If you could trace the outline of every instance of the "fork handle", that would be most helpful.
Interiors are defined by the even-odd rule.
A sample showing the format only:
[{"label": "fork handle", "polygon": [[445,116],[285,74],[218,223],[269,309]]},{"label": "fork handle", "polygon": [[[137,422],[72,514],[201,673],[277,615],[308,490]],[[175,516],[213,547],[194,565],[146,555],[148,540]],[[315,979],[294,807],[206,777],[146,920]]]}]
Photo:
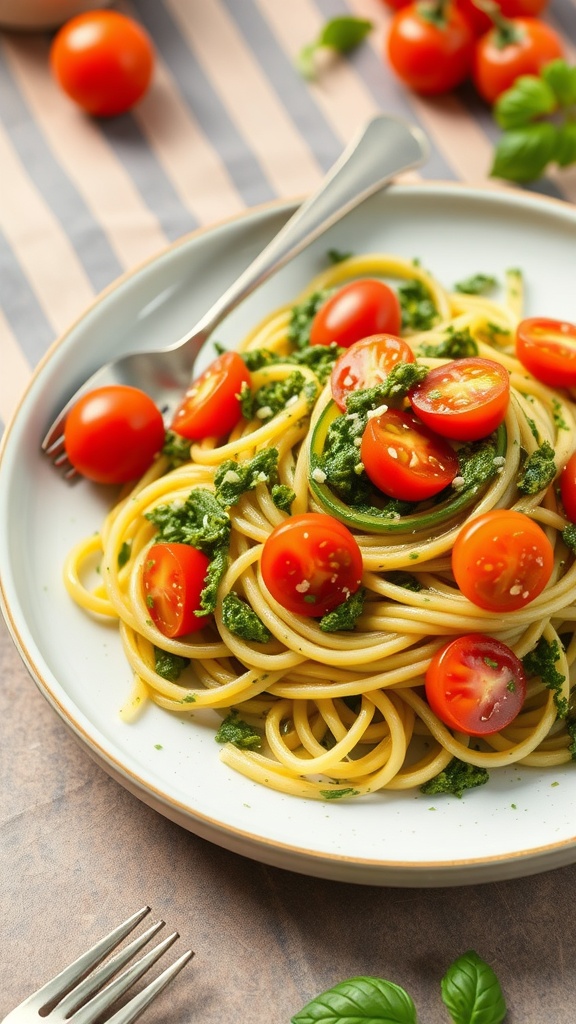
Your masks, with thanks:
[{"label": "fork handle", "polygon": [[398,173],[420,166],[428,156],[429,148],[425,137],[419,128],[399,119],[386,115],[378,115],[369,121],[358,135],[349,145],[324,179],[321,187],[302,204],[270,242],[200,320],[192,331],[181,339],[173,348],[193,345],[196,352],[225,317],[245,298],[269,277],[302,251],[308,245],[364,200],[391,182]]}]

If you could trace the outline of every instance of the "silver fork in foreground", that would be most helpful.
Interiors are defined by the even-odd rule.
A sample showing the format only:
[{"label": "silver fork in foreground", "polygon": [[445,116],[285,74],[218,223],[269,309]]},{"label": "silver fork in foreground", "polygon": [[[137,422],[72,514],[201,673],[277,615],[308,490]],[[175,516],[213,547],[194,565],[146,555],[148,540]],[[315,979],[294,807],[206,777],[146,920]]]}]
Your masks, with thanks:
[{"label": "silver fork in foreground", "polygon": [[302,204],[272,240],[241,275],[225,292],[189,333],[161,352],[129,354],[107,364],[97,371],[75,392],[48,429],[42,443],[42,449],[69,480],[76,474],[66,457],[63,432],[67,413],[80,396],[89,390],[108,385],[131,385],[147,393],[163,411],[168,425],[189,384],[197,355],[214,330],[237,305],[277,270],[281,268],[330,227],[366,199],[387,185],[399,174],[422,164],[428,153],[428,144],[419,128],[384,114],[370,120],[331,169],[318,190]]},{"label": "silver fork in foreground", "polygon": [[[45,1021],[49,1024],[90,1024],[100,1018],[157,961],[179,936],[175,931],[128,967],[129,962],[164,925],[163,921],[156,922],[105,963],[105,959],[151,910],[146,906],[133,915],[24,1001],[4,1018],[4,1024],[40,1024]],[[131,1024],[174,978],[193,955],[192,951],[187,951],[107,1019],[107,1024]]]}]

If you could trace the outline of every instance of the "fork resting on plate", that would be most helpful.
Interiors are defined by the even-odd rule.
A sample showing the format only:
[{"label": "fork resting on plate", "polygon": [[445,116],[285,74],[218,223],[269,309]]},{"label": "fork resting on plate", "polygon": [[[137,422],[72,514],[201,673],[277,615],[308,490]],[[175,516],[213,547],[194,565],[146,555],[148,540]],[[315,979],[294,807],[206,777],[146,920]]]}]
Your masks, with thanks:
[{"label": "fork resting on plate", "polygon": [[128,354],[107,364],[93,374],[72,396],[49,427],[42,442],[42,450],[67,478],[72,479],[76,472],[67,458],[64,441],[64,426],[68,412],[81,395],[96,388],[113,385],[130,385],[147,393],[162,411],[168,425],[190,382],[197,355],[214,330],[233,309],[262,283],[356,206],[391,182],[396,175],[420,165],[427,156],[428,148],[425,138],[418,128],[394,117],[379,115],[369,121],[331,169],[318,190],[301,205],[272,240],[202,318],[193,329],[177,342],[158,352]]},{"label": "fork resting on plate", "polygon": [[[172,933],[128,967],[129,962],[165,924],[162,920],[154,923],[110,959],[106,958],[151,910],[147,905],[131,916],[23,1002],[4,1018],[3,1024],[63,1024],[91,1024],[102,1017],[149,969],[179,937],[177,932]],[[188,950],[107,1019],[107,1024],[132,1024],[193,956],[193,952]]]}]

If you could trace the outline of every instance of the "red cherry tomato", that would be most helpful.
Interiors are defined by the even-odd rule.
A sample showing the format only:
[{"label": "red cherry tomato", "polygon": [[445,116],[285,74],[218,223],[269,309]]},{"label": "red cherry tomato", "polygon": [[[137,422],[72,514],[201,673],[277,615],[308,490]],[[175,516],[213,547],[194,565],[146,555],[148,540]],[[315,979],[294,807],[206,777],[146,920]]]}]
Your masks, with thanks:
[{"label": "red cherry tomato", "polygon": [[[538,17],[547,7],[550,0],[498,0],[498,6],[502,15],[506,18],[531,17]],[[465,16],[471,25],[476,36],[482,36],[494,26],[494,20],[472,0],[456,0],[456,5]]]},{"label": "red cherry tomato", "polygon": [[560,475],[559,480],[560,492],[563,506],[567,517],[572,523],[576,523],[576,452],[574,452],[568,460]]},{"label": "red cherry tomato", "polygon": [[399,300],[394,290],[385,283],[376,279],[365,278],[350,282],[333,293],[319,308],[312,322],[310,337],[310,345],[329,345],[334,342],[341,347],[347,347],[366,337],[382,333],[399,334],[401,326],[401,310]]},{"label": "red cherry tomato", "polygon": [[480,36],[487,32],[492,26],[493,22],[489,15],[475,5],[474,0],[455,0],[457,8],[460,10],[470,25],[475,36]]},{"label": "red cherry tomato", "polygon": [[292,613],[310,617],[320,617],[332,610],[357,591],[360,586],[363,568],[361,552],[353,535],[342,523],[330,516],[320,513],[305,513],[290,517],[273,530],[264,544],[261,559],[261,572],[265,585],[277,602]]},{"label": "red cherry tomato", "polygon": [[87,478],[99,483],[116,484],[136,479],[146,471],[164,444],[165,432],[162,415],[150,397],[136,388],[121,385],[96,388],[79,399],[67,415],[64,432],[66,454],[77,471]]},{"label": "red cherry tomato", "polygon": [[339,408],[345,411],[347,397],[355,390],[373,387],[385,381],[392,369],[399,363],[410,363],[415,361],[414,353],[406,341],[401,338],[388,334],[378,334],[364,339],[355,343],[340,356],[334,365],[331,376],[331,387],[332,395]]},{"label": "red cherry tomato", "polygon": [[475,37],[471,25],[454,3],[418,0],[396,12],[392,19],[385,45],[387,59],[397,76],[414,91],[427,95],[439,94],[451,90],[468,78],[471,70]]},{"label": "red cherry tomato", "polygon": [[495,26],[477,41],[472,72],[473,81],[478,92],[489,104],[493,104],[501,93],[509,89],[520,75],[537,75],[545,64],[564,55],[564,48],[561,38],[553,28],[536,18],[524,17],[507,20],[505,29]]},{"label": "red cherry tomato", "polygon": [[174,416],[171,427],[177,433],[191,440],[200,440],[212,436],[219,437],[229,433],[238,423],[242,417],[240,395],[244,385],[250,386],[251,380],[250,374],[239,354],[232,351],[221,355],[192,383]]},{"label": "red cherry tomato", "polygon": [[444,439],[436,435],[409,413],[394,409],[389,409],[381,415],[370,418],[363,434],[360,451],[361,459],[370,480],[384,493],[399,500],[418,501],[426,499],[438,493],[452,481],[458,473],[459,465],[456,453]]},{"label": "red cherry tomato", "polygon": [[526,695],[526,676],[522,663],[508,646],[494,638],[480,634],[469,634],[454,639],[441,648],[433,658],[427,671],[425,684],[427,701],[438,718],[453,730],[475,736],[493,734],[507,727],[520,712]]},{"label": "red cherry tomato", "polygon": [[409,396],[412,407],[417,416],[430,428],[442,436],[462,441],[476,440],[485,437],[498,427],[505,417],[509,402],[510,382],[508,371],[499,363],[479,357],[470,357],[456,360],[431,369],[425,378],[410,391]]},{"label": "red cherry tomato", "polygon": [[210,560],[204,553],[187,544],[181,543],[157,543],[150,548],[142,570],[142,585],[145,601],[153,621],[162,634],[170,638],[178,637],[200,630],[211,616],[195,614],[201,607],[200,601]]},{"label": "red cherry tomato", "polygon": [[452,570],[457,584],[463,595],[479,607],[492,612],[508,612],[523,608],[532,601],[543,591],[551,576],[554,562],[553,548],[542,528],[524,513],[503,509],[495,509],[480,515],[464,524],[452,550]]},{"label": "red cherry tomato", "polygon": [[91,115],[104,117],[120,114],[131,108],[147,91],[154,68],[154,49],[148,34],[136,21],[116,11],[96,10],[77,15],[65,23],[55,36],[50,49],[50,65],[55,78],[66,94]]},{"label": "red cherry tomato", "polygon": [[536,379],[551,387],[576,387],[576,325],[571,323],[548,318],[532,317],[519,322],[516,333],[516,353],[519,360],[523,365]]},{"label": "red cherry tomato", "polygon": [[498,0],[499,6],[502,14],[507,18],[530,17],[536,17],[542,13],[548,6],[549,0]]},{"label": "red cherry tomato", "polygon": [[382,0],[382,3],[389,8],[393,10],[398,10],[408,5],[412,0]]}]

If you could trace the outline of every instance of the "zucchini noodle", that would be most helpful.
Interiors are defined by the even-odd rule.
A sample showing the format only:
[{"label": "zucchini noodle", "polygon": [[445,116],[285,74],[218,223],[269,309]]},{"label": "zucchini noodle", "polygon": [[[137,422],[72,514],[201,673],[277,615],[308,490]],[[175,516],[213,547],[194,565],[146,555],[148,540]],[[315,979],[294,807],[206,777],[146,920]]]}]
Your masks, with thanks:
[{"label": "zucchini noodle", "polygon": [[[375,521],[374,514],[356,515],[314,471],[314,452],[324,444],[335,411],[330,390],[309,366],[281,361],[295,349],[290,337],[291,305],[270,314],[237,347],[243,354],[266,348],[278,358],[251,373],[253,390],[302,372],[302,390],[268,421],[243,419],[228,437],[191,444],[190,459],[173,468],[167,455],[159,456],[145,476],[112,508],[99,533],[77,544],[66,561],[64,579],[72,599],[90,614],[118,620],[122,644],[135,681],[120,712],[128,722],[150,701],[179,716],[195,716],[210,708],[223,718],[232,714],[262,733],[261,749],[244,749],[229,742],[221,747],[221,760],[252,780],[291,795],[322,799],[413,789],[429,783],[455,759],[486,770],[518,764],[538,769],[565,764],[573,758],[570,693],[576,655],[576,560],[562,533],[567,525],[554,480],[532,495],[520,492],[517,481],[527,458],[546,441],[554,451],[556,478],[575,448],[576,406],[569,391],[552,390],[532,378],[514,356],[514,332],[524,304],[519,272],[508,273],[500,301],[446,289],[419,265],[390,255],[372,254],[344,259],[319,274],[295,301],[299,304],[317,292],[366,276],[394,282],[417,282],[428,294],[436,311],[433,326],[421,331],[402,329],[419,362],[431,368],[447,359],[433,352],[452,334],[465,331],[476,345],[477,355],[499,361],[510,373],[511,397],[504,424],[497,433],[497,471],[470,494],[459,495],[456,487],[437,504],[429,500],[407,515]],[[168,640],[151,621],[142,586],[142,568],[158,529],[147,516],[160,506],[184,503],[193,488],[214,492],[217,468],[230,459],[241,465],[269,447],[278,451],[278,483],[294,493],[289,513],[326,512],[346,521],[362,553],[364,605],[354,626],[343,631],[325,631],[318,619],[291,614],[271,597],[260,574],[260,556],[265,539],[289,514],[275,503],[268,482],[258,482],[226,509],[231,523],[228,565],[219,583],[215,613],[199,632]],[[522,659],[543,639],[555,652],[556,690],[543,677],[529,674],[527,695],[521,712],[505,730],[479,739],[452,731],[433,714],[425,699],[424,678],[432,656],[448,639],[470,633],[483,633],[502,641]],[[540,523],[554,549],[554,569],[545,590],[524,608],[503,615],[478,608],[459,592],[451,571],[450,552],[463,523],[495,507],[519,510]],[[247,641],[226,626],[222,600],[232,593],[248,604],[269,632],[270,639]],[[181,675],[172,682],[157,671],[157,650],[190,660]],[[100,559],[99,585],[92,590],[88,579],[95,559]]]}]

